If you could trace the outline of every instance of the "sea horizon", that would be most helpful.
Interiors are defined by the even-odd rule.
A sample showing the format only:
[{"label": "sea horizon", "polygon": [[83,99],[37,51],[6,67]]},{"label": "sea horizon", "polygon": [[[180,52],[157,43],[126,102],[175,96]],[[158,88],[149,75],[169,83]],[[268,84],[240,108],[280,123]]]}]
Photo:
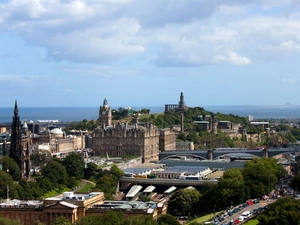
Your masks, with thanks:
[{"label": "sea horizon", "polygon": [[[209,105],[199,106],[210,112],[215,113],[219,112],[225,114],[231,114],[239,116],[244,117],[251,115],[256,119],[276,119],[287,118],[285,119],[299,118],[300,114],[300,106],[296,105],[286,104],[284,105]],[[90,120],[94,120],[98,118],[99,114],[99,106],[82,107],[19,107],[19,115],[21,120],[32,121],[34,122],[40,120],[57,120],[61,122],[66,122],[81,121],[85,119]],[[14,107],[0,107],[0,123],[10,123],[12,120]],[[164,106],[133,106],[132,109],[136,110],[140,110],[144,108],[150,109],[150,113],[156,114],[164,112]],[[126,108],[119,106],[112,106],[111,109]]]}]

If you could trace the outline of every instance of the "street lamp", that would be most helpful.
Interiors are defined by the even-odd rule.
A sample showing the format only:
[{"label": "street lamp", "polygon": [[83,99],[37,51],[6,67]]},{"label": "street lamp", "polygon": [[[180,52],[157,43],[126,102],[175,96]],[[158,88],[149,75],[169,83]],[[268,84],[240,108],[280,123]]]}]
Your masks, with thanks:
[{"label": "street lamp", "polygon": [[9,198],[9,193],[10,189],[9,191],[9,186],[8,183],[6,189],[7,187],[7,201]]}]

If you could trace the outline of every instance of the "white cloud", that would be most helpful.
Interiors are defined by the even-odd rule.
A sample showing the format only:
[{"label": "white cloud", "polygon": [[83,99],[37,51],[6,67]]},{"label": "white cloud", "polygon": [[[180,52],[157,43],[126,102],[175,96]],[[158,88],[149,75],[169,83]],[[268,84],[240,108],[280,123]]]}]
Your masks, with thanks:
[{"label": "white cloud", "polygon": [[225,62],[236,65],[247,65],[251,64],[251,60],[246,57],[241,56],[234,52],[229,52],[225,55],[218,55],[215,57],[215,61],[216,63],[221,62]]},{"label": "white cloud", "polygon": [[1,83],[11,83],[24,82],[25,80],[22,76],[18,75],[10,75],[0,74],[0,79]]},{"label": "white cloud", "polygon": [[8,87],[16,87],[27,90],[27,88],[39,86],[45,86],[46,83],[50,88],[50,86],[55,85],[57,81],[60,78],[56,78],[54,79],[51,77],[43,75],[29,75],[29,76],[10,74],[0,74],[0,83]]},{"label": "white cloud", "polygon": [[299,79],[296,79],[296,80],[292,78],[284,78],[284,80],[283,78],[281,82],[284,84],[289,84],[293,85],[299,83]]},{"label": "white cloud", "polygon": [[263,0],[255,2],[248,0],[215,1],[207,0],[162,0],[158,1],[140,0],[73,0],[68,1],[54,0],[12,0],[5,4],[0,4],[0,31],[13,33],[22,36],[28,43],[45,47],[49,57],[58,60],[67,60],[79,62],[94,62],[105,64],[130,56],[138,56],[144,54],[154,46],[157,50],[148,61],[153,62],[160,66],[200,66],[208,64],[225,63],[237,65],[246,65],[261,60],[272,60],[300,52],[300,36],[298,32],[300,28],[300,16],[297,10],[300,6],[296,1],[284,0]]}]

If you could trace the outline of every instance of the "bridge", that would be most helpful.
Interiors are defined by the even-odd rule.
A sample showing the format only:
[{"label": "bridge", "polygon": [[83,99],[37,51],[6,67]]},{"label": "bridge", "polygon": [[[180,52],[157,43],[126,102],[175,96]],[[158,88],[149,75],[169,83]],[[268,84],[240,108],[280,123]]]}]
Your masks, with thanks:
[{"label": "bridge", "polygon": [[289,154],[295,154],[300,153],[300,148],[281,148],[265,149],[253,150],[245,148],[219,148],[221,149],[209,150],[194,150],[172,151],[168,151],[160,152],[159,155],[159,161],[171,158],[187,156],[195,158],[197,158],[200,160],[213,160],[228,156],[231,157],[258,157],[273,158],[271,157],[277,158],[284,157],[284,155]]}]

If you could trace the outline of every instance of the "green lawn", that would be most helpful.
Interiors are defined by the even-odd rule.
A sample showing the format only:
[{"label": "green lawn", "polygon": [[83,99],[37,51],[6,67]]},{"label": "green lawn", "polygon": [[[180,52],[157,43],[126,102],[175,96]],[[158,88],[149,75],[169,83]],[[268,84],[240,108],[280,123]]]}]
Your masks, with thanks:
[{"label": "green lawn", "polygon": [[92,190],[92,189],[96,186],[92,184],[87,182],[85,185],[85,186],[75,192],[82,193],[86,193]]},{"label": "green lawn", "polygon": [[256,219],[254,219],[249,221],[245,223],[243,224],[245,225],[257,225],[259,221]]},{"label": "green lawn", "polygon": [[62,189],[54,189],[42,196],[41,198],[48,198],[56,196],[63,193],[64,192],[70,191],[70,189],[66,187]]}]

